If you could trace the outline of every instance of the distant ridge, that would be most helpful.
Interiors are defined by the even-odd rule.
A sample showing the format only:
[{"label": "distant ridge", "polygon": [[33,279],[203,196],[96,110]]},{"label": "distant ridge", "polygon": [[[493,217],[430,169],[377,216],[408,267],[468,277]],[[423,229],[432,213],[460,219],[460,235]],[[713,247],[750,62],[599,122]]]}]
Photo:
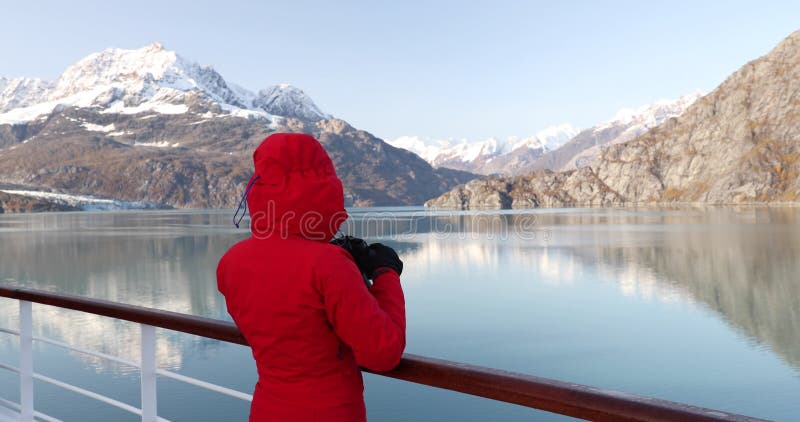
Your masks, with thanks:
[{"label": "distant ridge", "polygon": [[416,136],[408,136],[386,141],[395,146],[414,152],[434,166],[457,169],[485,175],[519,175],[538,170],[567,170],[586,165],[596,159],[603,147],[632,139],[668,119],[679,115],[703,94],[698,91],[673,100],[663,100],[634,109],[622,109],[611,119],[584,130],[580,130],[568,124],[549,127],[527,138],[512,137],[504,139],[491,138],[481,141],[428,139]]},{"label": "distant ridge", "polygon": [[478,141],[470,141],[466,139],[454,140],[444,140],[424,138],[417,136],[406,136],[386,141],[394,146],[414,152],[434,166],[462,170],[482,174],[505,173],[508,166],[506,157],[530,156],[529,161],[549,151],[556,150],[580,131],[569,124],[562,124],[544,129],[533,135],[525,138],[513,137],[502,139],[494,138]]},{"label": "distant ridge", "polygon": [[579,133],[569,141],[556,150],[547,152],[529,163],[515,168],[515,174],[522,174],[536,170],[570,170],[592,164],[607,146],[628,141],[671,118],[680,116],[690,105],[703,96],[702,92],[697,91],[674,100],[662,100],[634,109],[623,109],[617,112],[613,119],[596,125]]}]

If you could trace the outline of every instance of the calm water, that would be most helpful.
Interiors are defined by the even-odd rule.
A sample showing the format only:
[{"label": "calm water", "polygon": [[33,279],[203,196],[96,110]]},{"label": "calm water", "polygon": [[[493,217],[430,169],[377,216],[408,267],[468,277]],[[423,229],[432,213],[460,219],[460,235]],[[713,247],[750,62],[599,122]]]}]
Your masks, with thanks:
[{"label": "calm water", "polygon": [[[756,208],[655,210],[543,210],[533,212],[430,214],[418,209],[354,210],[346,231],[395,246],[405,263],[404,283],[408,317],[408,352],[495,367],[780,420],[800,420],[800,210]],[[9,285],[20,285],[229,320],[214,280],[215,263],[228,247],[248,234],[230,225],[231,212],[182,212],[78,213],[0,216],[0,282]],[[366,397],[370,421],[423,421],[562,420],[566,418],[367,374]],[[161,367],[244,391],[252,391],[256,369],[247,348],[159,330],[158,357]],[[138,359],[138,325],[34,304],[34,333],[131,359]],[[35,345],[35,371],[138,405],[138,377],[130,369],[42,344]],[[159,414],[176,421],[246,420],[248,404],[165,379],[159,379]],[[134,421],[137,417],[42,383],[36,383],[36,409],[65,420]],[[17,365],[17,338],[0,333],[0,362]],[[13,374],[0,369],[0,396],[18,401],[18,384]],[[0,326],[17,328],[17,302],[1,299]]]}]

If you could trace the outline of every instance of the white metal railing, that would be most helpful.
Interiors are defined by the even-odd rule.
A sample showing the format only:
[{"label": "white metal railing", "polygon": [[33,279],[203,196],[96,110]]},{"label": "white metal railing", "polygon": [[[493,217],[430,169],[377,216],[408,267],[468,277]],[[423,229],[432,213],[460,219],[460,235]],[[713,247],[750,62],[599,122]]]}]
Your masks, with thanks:
[{"label": "white metal railing", "polygon": [[[405,353],[396,368],[387,372],[372,372],[386,377],[449,390],[588,420],[614,422],[621,420],[648,422],[653,421],[764,422],[764,420],[733,413],[562,381]],[[32,336],[31,302],[139,323],[142,328],[143,359],[139,363],[125,361],[112,356],[111,360],[121,362],[140,369],[142,376],[142,398],[148,401],[140,409],[33,372],[32,354],[20,355],[20,368],[2,367],[20,374],[20,384],[24,393],[22,405],[5,401],[0,403],[28,414],[29,420],[35,418],[52,421],[57,419],[33,411],[33,379],[49,382],[119,407],[153,421],[156,407],[155,378],[160,375],[251,402],[252,396],[157,368],[154,356],[155,336],[153,326],[245,346],[248,342],[233,323],[195,316],[76,296],[0,285],[0,296],[20,300],[20,332],[2,329],[2,332],[20,335],[22,349],[32,351],[32,341],[45,341],[80,352],[104,358],[108,355],[53,341]]]},{"label": "white metal railing", "polygon": [[[61,422],[61,420],[34,410],[34,380],[38,380],[87,397],[140,416],[145,422],[168,421],[157,416],[157,377],[162,376],[228,396],[251,402],[253,397],[249,394],[159,368],[157,367],[155,326],[140,323],[141,331],[141,362],[135,362],[104,353],[69,344],[56,340],[33,335],[32,301],[19,300],[19,331],[0,327],[0,332],[18,336],[20,340],[20,349],[19,368],[0,363],[0,368],[19,374],[20,384],[20,404],[0,397],[0,405],[20,413],[20,421],[29,422],[37,419],[49,422]],[[44,343],[139,369],[141,384],[141,409],[101,394],[34,372],[33,367],[33,341]]]}]

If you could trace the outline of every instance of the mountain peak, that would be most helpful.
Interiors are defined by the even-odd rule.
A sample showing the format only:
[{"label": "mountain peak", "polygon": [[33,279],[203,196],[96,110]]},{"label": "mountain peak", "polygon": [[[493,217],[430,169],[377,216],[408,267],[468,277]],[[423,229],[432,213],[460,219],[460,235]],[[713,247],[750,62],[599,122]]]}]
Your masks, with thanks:
[{"label": "mountain peak", "polygon": [[253,101],[253,105],[271,114],[296,118],[309,121],[317,121],[330,118],[330,116],[322,112],[305,92],[298,88],[286,83],[283,83],[278,85],[270,86],[259,91],[257,98]]},{"label": "mountain peak", "polygon": [[162,43],[158,42],[154,42],[144,48],[145,50],[154,51],[160,51],[165,49]]},{"label": "mountain peak", "polygon": [[137,113],[149,110],[171,110],[175,112],[188,112],[187,100],[195,104],[197,93],[206,104],[215,103],[223,109],[241,115],[277,116],[290,117],[308,121],[318,121],[328,118],[301,89],[285,83],[269,87],[256,94],[228,82],[212,67],[199,65],[166,48],[158,41],[138,49],[111,48],[91,54],[68,67],[56,81],[52,82],[26,78],[0,79],[0,122],[10,123],[28,121],[50,112],[60,105],[83,107],[97,107],[113,113]]},{"label": "mountain peak", "polygon": [[118,49],[107,49],[100,52],[91,54],[73,65],[68,67],[56,82],[55,96],[68,96],[77,92],[92,90],[100,86],[115,84],[143,84],[147,82],[166,80],[177,82],[181,79],[190,79],[189,70],[193,67],[200,67],[195,64],[183,61],[174,51],[164,49],[161,45],[156,43],[136,50]]},{"label": "mountain peak", "polygon": [[619,110],[611,120],[597,126],[595,131],[601,130],[612,126],[619,125],[629,126],[634,125],[641,125],[647,127],[652,127],[658,125],[666,118],[679,114],[698,99],[705,95],[702,91],[697,90],[689,94],[680,97],[676,99],[661,99],[651,104],[645,105],[635,109],[631,108],[624,108]]}]

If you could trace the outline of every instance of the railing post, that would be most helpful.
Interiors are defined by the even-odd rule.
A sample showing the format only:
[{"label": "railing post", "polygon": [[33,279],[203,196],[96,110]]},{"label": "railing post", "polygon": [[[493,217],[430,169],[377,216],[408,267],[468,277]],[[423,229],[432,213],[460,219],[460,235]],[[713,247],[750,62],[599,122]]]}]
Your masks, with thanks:
[{"label": "railing post", "polygon": [[141,400],[142,422],[155,422],[157,418],[156,362],[156,348],[155,327],[149,325],[141,324]]},{"label": "railing post", "polygon": [[33,421],[34,406],[33,379],[32,320],[32,302],[20,300],[19,326],[20,338],[20,362],[19,366],[20,372],[20,421],[27,422]]}]

